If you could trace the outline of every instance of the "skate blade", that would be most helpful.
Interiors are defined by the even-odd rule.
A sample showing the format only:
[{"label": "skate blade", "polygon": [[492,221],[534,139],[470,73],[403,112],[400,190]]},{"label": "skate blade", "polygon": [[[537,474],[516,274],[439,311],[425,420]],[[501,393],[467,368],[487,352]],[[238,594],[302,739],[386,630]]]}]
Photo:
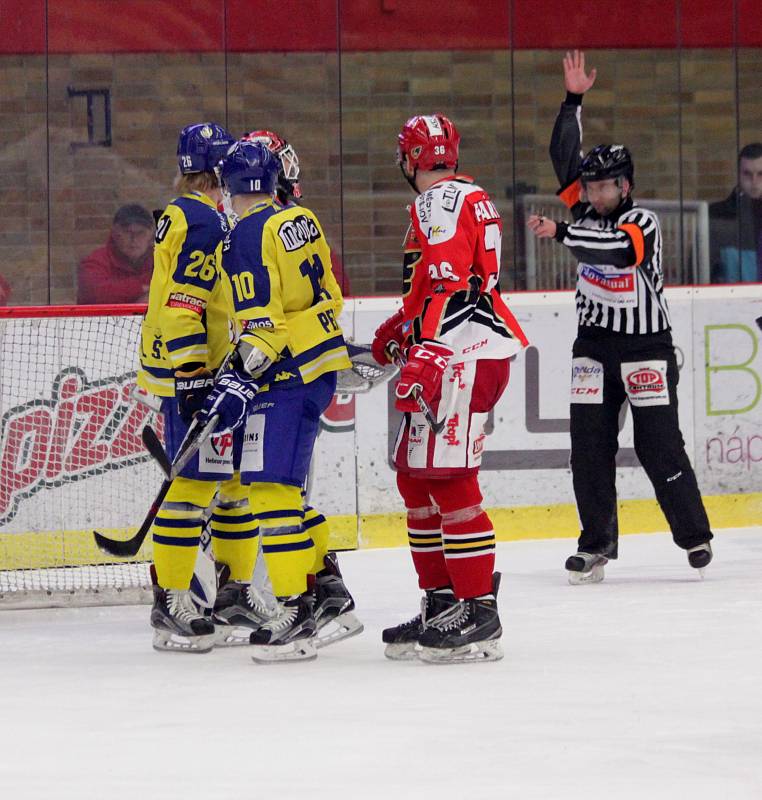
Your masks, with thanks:
[{"label": "skate blade", "polygon": [[702,581],[705,579],[705,567],[701,567],[703,568],[698,568],[697,570],[699,577]]},{"label": "skate blade", "polygon": [[584,572],[568,571],[568,581],[570,585],[581,585],[599,583],[603,581],[605,576],[604,571],[604,565],[599,564],[594,566],[589,572]]},{"label": "skate blade", "polygon": [[216,627],[215,637],[215,646],[220,647],[225,647],[248,646],[250,643],[250,637],[254,628],[249,628],[242,626],[226,625],[215,623]]},{"label": "skate blade", "polygon": [[416,642],[408,643],[387,644],[384,653],[385,657],[391,660],[404,661],[412,661],[417,660],[420,651],[420,647]]},{"label": "skate blade", "polygon": [[215,643],[216,634],[211,634],[195,637],[190,637],[168,631],[155,629],[153,639],[153,648],[158,651],[167,652],[206,653],[211,652]]},{"label": "skate blade", "polygon": [[499,638],[465,645],[461,647],[445,649],[422,647],[417,655],[421,661],[430,664],[477,663],[501,660],[504,656]]},{"label": "skate blade", "polygon": [[259,664],[265,664],[312,661],[318,657],[313,636],[308,639],[299,639],[289,643],[280,645],[251,645],[252,660]]},{"label": "skate blade", "polygon": [[329,621],[322,627],[318,628],[315,646],[319,649],[346,639],[359,634],[364,630],[364,626],[352,612],[347,612]]}]

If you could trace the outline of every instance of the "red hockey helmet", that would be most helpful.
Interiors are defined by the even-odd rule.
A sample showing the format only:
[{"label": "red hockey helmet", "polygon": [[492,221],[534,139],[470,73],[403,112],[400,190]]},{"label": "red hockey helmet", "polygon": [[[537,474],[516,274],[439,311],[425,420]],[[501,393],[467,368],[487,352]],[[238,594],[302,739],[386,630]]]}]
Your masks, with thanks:
[{"label": "red hockey helmet", "polygon": [[278,179],[278,191],[279,199],[284,203],[292,197],[297,199],[301,198],[301,189],[298,181],[300,173],[299,160],[294,148],[284,139],[275,132],[263,129],[250,132],[242,137],[241,141],[264,143],[270,151],[279,157],[282,166]]},{"label": "red hockey helmet", "polygon": [[410,176],[406,169],[411,169],[413,177],[418,170],[457,169],[458,164],[460,136],[452,122],[442,114],[414,116],[405,123],[398,137],[397,160],[408,178]]}]

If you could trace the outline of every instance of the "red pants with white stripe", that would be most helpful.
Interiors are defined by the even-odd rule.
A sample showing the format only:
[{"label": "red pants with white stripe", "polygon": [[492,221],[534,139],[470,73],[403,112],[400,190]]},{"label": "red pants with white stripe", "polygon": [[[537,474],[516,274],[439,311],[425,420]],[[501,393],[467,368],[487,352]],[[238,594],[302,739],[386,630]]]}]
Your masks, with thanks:
[{"label": "red pants with white stripe", "polygon": [[509,361],[502,359],[450,364],[443,378],[442,392],[431,406],[438,417],[447,416],[445,430],[437,437],[429,430],[422,414],[406,414],[395,447],[395,464],[398,470],[397,484],[406,506],[411,553],[421,589],[429,589],[451,586],[459,600],[491,593],[494,567],[495,536],[491,521],[481,507],[482,497],[478,483],[478,471],[481,461],[487,416],[505,390],[509,375]]},{"label": "red pants with white stripe", "polygon": [[504,392],[509,380],[509,359],[483,359],[478,361],[450,363],[444,373],[441,391],[430,405],[437,419],[446,418],[445,429],[437,436],[429,428],[422,413],[405,413],[395,445],[394,464],[398,470],[431,477],[447,477],[474,472],[480,468],[485,436],[485,426],[489,414]]}]

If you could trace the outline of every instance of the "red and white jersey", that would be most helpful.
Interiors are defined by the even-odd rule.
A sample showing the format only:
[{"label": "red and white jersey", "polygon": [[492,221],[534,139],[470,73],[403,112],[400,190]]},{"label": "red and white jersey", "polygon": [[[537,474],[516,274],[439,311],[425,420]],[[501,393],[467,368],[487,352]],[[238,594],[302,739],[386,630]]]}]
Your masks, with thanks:
[{"label": "red and white jersey", "polygon": [[406,237],[403,273],[403,304],[406,333],[412,343],[427,339],[443,342],[454,349],[453,361],[510,357],[528,344],[520,326],[499,295],[498,285],[502,230],[500,215],[486,192],[466,176],[447,176],[418,196],[411,210],[411,226]]}]

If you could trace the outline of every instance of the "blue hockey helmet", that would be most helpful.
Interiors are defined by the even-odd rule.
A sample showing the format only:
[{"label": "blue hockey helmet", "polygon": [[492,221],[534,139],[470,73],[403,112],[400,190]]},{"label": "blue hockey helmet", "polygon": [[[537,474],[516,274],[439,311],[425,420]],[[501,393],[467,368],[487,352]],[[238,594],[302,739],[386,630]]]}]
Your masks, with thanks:
[{"label": "blue hockey helmet", "polygon": [[220,165],[219,174],[221,185],[231,196],[242,194],[271,194],[275,191],[281,164],[280,160],[264,143],[239,141],[231,149]]},{"label": "blue hockey helmet", "polygon": [[234,137],[223,127],[215,123],[206,122],[189,125],[182,129],[179,136],[177,149],[178,163],[181,174],[188,174],[204,172],[213,172],[218,163],[226,154],[235,141]]}]

